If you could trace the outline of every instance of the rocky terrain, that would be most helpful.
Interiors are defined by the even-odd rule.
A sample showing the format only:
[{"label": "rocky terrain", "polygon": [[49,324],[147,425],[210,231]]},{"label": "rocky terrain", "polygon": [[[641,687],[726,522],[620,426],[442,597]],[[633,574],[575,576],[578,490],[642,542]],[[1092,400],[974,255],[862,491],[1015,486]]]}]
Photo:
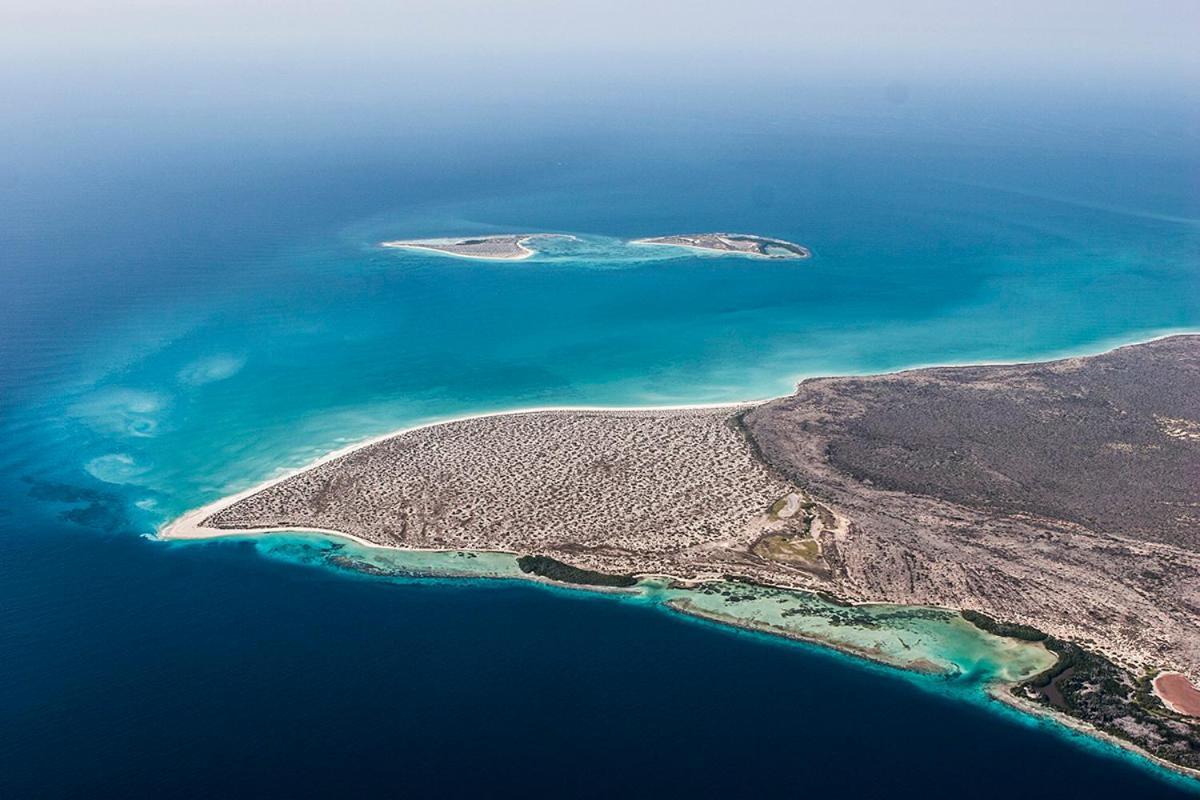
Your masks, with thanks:
[{"label": "rocky terrain", "polygon": [[763,458],[781,473],[852,520],[846,531],[829,534],[821,543],[839,591],[856,598],[929,603],[983,611],[1003,619],[1017,620],[1094,648],[1127,667],[1171,666],[1197,678],[1200,670],[1200,443],[1187,433],[1200,421],[1200,336],[1179,336],[1116,350],[1099,356],[1025,365],[923,369],[890,375],[807,380],[792,394],[745,413],[743,422]]}]

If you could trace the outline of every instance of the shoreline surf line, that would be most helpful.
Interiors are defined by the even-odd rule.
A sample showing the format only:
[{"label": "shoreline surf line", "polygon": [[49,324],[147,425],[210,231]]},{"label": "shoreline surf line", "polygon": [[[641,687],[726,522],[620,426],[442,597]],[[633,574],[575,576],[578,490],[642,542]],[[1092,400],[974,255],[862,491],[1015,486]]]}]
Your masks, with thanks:
[{"label": "shoreline surf line", "polygon": [[935,369],[947,369],[969,367],[991,367],[1022,366],[1098,356],[1123,348],[1152,343],[1177,336],[1200,336],[1200,328],[1166,328],[1154,333],[1141,332],[1124,336],[1118,335],[1099,340],[1083,349],[1068,348],[1049,352],[1043,355],[1032,355],[1009,359],[987,359],[956,361],[919,362],[891,368],[864,371],[844,370],[819,373],[801,373],[792,380],[796,383],[816,378],[835,377],[861,377],[897,375],[908,372]]}]

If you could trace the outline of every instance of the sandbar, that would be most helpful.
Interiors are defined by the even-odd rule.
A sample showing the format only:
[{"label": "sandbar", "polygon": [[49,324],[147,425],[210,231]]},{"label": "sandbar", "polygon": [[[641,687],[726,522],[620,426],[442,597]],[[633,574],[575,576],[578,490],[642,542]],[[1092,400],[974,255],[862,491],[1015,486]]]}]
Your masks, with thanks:
[{"label": "sandbar", "polygon": [[404,240],[384,241],[379,246],[391,248],[428,251],[456,257],[487,260],[522,260],[534,256],[538,251],[528,245],[530,241],[539,238],[556,237],[575,238],[565,234],[531,233],[529,234],[508,234],[477,237]]}]

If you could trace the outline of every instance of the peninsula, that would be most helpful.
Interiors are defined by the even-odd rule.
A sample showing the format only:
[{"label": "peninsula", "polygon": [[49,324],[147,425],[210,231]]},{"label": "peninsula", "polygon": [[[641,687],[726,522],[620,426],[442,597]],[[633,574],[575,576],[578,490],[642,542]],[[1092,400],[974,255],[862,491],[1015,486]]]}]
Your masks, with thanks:
[{"label": "peninsula", "polygon": [[958,609],[969,622],[996,635],[1039,641],[1059,657],[1054,667],[1001,693],[1009,702],[1059,715],[1188,770],[1200,768],[1200,726],[1191,698],[1200,675],[1200,435],[1200,336],[1174,336],[1093,356],[1030,364],[922,369],[886,375],[805,380],[794,395],[759,404],[668,410],[552,410],[482,416],[404,431],[325,459],[310,468],[184,516],[161,531],[162,538],[195,538],[276,530],[317,530],[402,549],[501,550],[529,557],[521,568],[570,582],[628,585],[630,576],[661,576],[698,585],[734,576],[753,583],[822,592],[846,602],[883,602]]},{"label": "peninsula", "polygon": [[532,233],[534,234],[510,234],[468,238],[446,238],[386,241],[381,243],[381,247],[431,251],[458,257],[489,260],[516,260],[528,258],[536,254],[536,250],[527,245],[536,238],[558,237],[573,238],[565,234]]},{"label": "peninsula", "polygon": [[717,233],[681,234],[632,240],[632,244],[661,245],[674,246],[706,251],[779,259],[797,259],[808,258],[811,254],[808,249],[800,245],[780,239],[746,234],[715,232]]}]

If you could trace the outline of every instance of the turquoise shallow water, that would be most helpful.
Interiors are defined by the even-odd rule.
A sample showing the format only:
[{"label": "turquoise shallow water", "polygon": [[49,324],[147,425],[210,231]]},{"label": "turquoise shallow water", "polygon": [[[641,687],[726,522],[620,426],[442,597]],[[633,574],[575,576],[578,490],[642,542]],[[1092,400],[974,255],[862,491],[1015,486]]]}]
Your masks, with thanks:
[{"label": "turquoise shallow water", "polygon": [[[545,255],[515,263],[478,262],[376,247],[384,237],[507,229],[565,228],[555,196],[516,196],[490,207],[441,210],[436,222],[408,211],[350,224],[256,260],[212,267],[223,275],[200,296],[182,296],[129,318],[107,337],[90,340],[66,377],[31,399],[28,415],[56,418],[56,431],[76,467],[153,507],[151,523],[359,438],[414,423],[467,413],[546,405],[630,405],[733,401],[784,394],[799,376],[894,369],[915,364],[1031,358],[1088,351],[1190,325],[1198,312],[1190,259],[1197,227],[983,189],[968,193],[956,185],[926,178],[931,197],[906,193],[855,236],[853,221],[795,211],[733,214],[733,225],[707,208],[656,213],[654,223],[629,221],[621,236],[716,226],[751,229],[805,241],[816,255],[804,262],[702,257],[625,245],[619,238],[590,233],[587,245],[547,243]],[[602,193],[593,199],[599,219],[612,201]],[[514,211],[539,201],[546,211]],[[971,197],[966,209],[946,207]]]},{"label": "turquoise shallow water", "polygon": [[[362,438],[419,422],[477,412],[551,405],[647,405],[730,401],[784,394],[801,376],[1087,352],[1173,330],[1200,328],[1200,220],[1194,149],[1169,112],[1113,134],[1102,119],[999,105],[975,124],[917,108],[816,125],[797,112],[703,124],[678,109],[652,119],[631,114],[602,126],[557,122],[397,148],[334,136],[315,150],[247,141],[146,146],[138,153],[84,161],[66,181],[49,157],[22,168],[29,191],[6,197],[0,305],[0,521],[14,554],[4,565],[4,641],[12,643],[1,700],[9,720],[0,755],[26,791],[54,771],[30,752],[73,749],[79,773],[60,773],[61,787],[90,774],[123,775],[148,793],[164,779],[149,762],[192,757],[198,787],[205,757],[252,786],[241,760],[252,745],[218,737],[234,718],[272,769],[293,768],[298,787],[318,785],[296,759],[352,758],[300,730],[338,730],[383,763],[397,740],[447,770],[437,756],[463,727],[479,730],[523,708],[512,687],[530,679],[556,700],[529,713],[556,732],[563,703],[593,717],[592,745],[645,781],[655,766],[619,744],[625,720],[603,715],[605,701],[633,718],[686,716],[693,732],[663,756],[703,774],[722,724],[784,733],[757,704],[730,689],[752,674],[793,676],[777,701],[833,738],[820,757],[847,770],[846,744],[859,734],[832,697],[814,700],[805,684],[883,698],[901,711],[871,718],[878,748],[905,736],[904,718],[960,766],[939,763],[948,780],[963,782],[982,768],[1001,797],[1027,784],[983,767],[988,747],[1026,764],[1047,792],[1083,783],[1171,790],[1132,758],[1017,728],[1008,717],[933,703],[928,694],[980,700],[978,674],[947,681],[853,668],[805,648],[765,649],[760,637],[676,625],[640,606],[525,588],[347,580],[302,549],[229,543],[172,548],[136,539],[175,515]],[[524,262],[490,263],[379,249],[382,239],[514,231],[566,231],[582,238]],[[630,237],[702,230],[749,231],[800,242],[815,254],[806,262],[762,261],[628,247]],[[342,694],[319,685],[300,663],[370,675],[378,707],[349,714]],[[479,739],[469,749],[497,771],[548,740],[534,728],[516,731],[494,761]],[[899,748],[878,793],[918,791],[896,764],[931,763],[928,750]],[[147,752],[137,763],[86,742],[116,725],[115,741]],[[672,652],[694,664],[688,697],[670,695]],[[427,725],[429,752],[388,723],[401,718]],[[563,745],[553,753],[565,775],[580,767]],[[384,780],[366,768],[363,792]],[[463,665],[488,661],[484,679]],[[189,730],[177,747],[166,732]],[[157,704],[134,714],[138,697]],[[723,743],[739,759],[753,752]]]}]

